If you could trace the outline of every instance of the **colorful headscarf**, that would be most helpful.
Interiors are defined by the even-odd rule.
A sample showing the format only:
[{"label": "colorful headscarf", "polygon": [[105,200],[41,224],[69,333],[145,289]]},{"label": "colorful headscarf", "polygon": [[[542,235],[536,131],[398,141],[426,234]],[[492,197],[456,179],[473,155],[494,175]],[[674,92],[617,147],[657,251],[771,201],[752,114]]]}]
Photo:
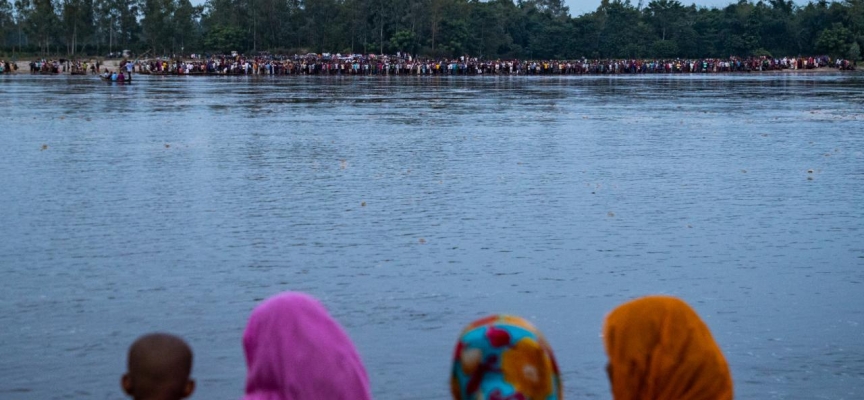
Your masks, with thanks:
[{"label": "colorful headscarf", "polygon": [[551,348],[538,330],[527,321],[519,317],[504,315],[494,315],[474,321],[464,329],[456,346],[453,363],[451,382],[451,390],[455,400],[558,400],[563,399],[559,371]]},{"label": "colorful headscarf", "polygon": [[727,362],[707,327],[692,308],[680,299],[666,296],[650,296],[634,300],[619,306],[607,316],[603,332],[606,351],[609,357],[610,379],[614,400],[728,400],[733,398],[733,385]]},{"label": "colorful headscarf", "polygon": [[341,400],[366,400],[371,399],[367,374],[359,356],[348,335],[317,300],[305,294],[286,292],[266,300],[253,311],[243,336],[243,342],[248,369],[244,400],[293,400],[316,399]]}]

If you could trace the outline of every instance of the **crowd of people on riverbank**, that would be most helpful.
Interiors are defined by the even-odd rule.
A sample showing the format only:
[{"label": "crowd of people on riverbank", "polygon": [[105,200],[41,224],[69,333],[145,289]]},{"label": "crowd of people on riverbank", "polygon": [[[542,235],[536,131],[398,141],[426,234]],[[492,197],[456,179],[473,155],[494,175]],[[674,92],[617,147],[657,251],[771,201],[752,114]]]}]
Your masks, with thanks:
[{"label": "crowd of people on riverbank", "polygon": [[810,57],[787,57],[781,58],[761,57],[718,59],[680,59],[646,60],[637,59],[609,60],[487,60],[467,57],[452,59],[430,60],[399,56],[347,56],[313,55],[288,57],[270,56],[246,57],[242,55],[222,55],[206,59],[170,60],[153,60],[138,62],[138,72],[144,74],[169,75],[407,75],[571,75],[709,73],[758,72],[762,71],[805,70],[828,67],[844,70],[855,69],[855,63],[841,59],[832,59],[828,56]]},{"label": "crowd of people on riverbank", "polygon": [[0,59],[0,74],[9,73],[13,73],[17,71],[17,64],[13,62],[10,63],[8,60],[4,60]]},{"label": "crowd of people on riverbank", "polygon": [[[604,320],[602,336],[608,358],[607,371],[614,400],[681,400],[698,399],[729,400],[733,399],[733,383],[727,361],[706,325],[692,308],[680,299],[667,296],[647,296],[630,301],[614,309]],[[242,343],[246,357],[247,371],[244,400],[368,400],[372,398],[368,376],[359,353],[346,332],[319,301],[306,294],[286,292],[267,299],[253,310],[243,334]],[[520,317],[508,315],[491,315],[468,324],[457,337],[449,380],[453,400],[558,400],[563,398],[562,376],[550,344],[533,324]],[[144,335],[133,343],[128,352],[128,370],[121,380],[122,390],[135,399],[181,399],[191,396],[196,386],[192,379],[193,351],[183,339],[165,332]]]},{"label": "crowd of people on riverbank", "polygon": [[[832,69],[843,71],[856,70],[856,62],[843,59],[833,59],[827,56],[774,58],[770,57],[685,59],[523,60],[486,60],[469,57],[449,59],[424,59],[403,55],[345,55],[315,54],[287,56],[262,55],[250,57],[236,54],[181,59],[122,60],[119,65],[122,70],[129,64],[135,67],[125,73],[128,77],[133,72],[152,75],[239,75],[272,76],[295,75],[412,76],[446,76],[513,75],[524,76],[547,75],[583,75],[740,73],[774,71],[804,71]],[[100,61],[88,61],[57,59],[52,60],[39,59],[28,63],[32,74],[56,74],[64,72],[79,75],[101,73]],[[17,64],[0,61],[0,73],[16,72]]]},{"label": "crowd of people on riverbank", "polygon": [[[68,72],[73,75],[97,74],[100,61],[95,61],[63,59],[39,59],[28,62],[30,74],[58,74]],[[19,69],[17,63],[0,60],[0,73],[5,72],[15,72]]]},{"label": "crowd of people on riverbank", "polygon": [[68,67],[70,74],[75,75],[85,75],[89,73],[95,74],[97,70],[95,64],[87,61],[76,60],[68,62]]},{"label": "crowd of people on riverbank", "polygon": [[63,69],[63,64],[65,63],[60,60],[49,60],[41,59],[39,60],[34,60],[29,63],[30,72],[33,74],[55,74],[60,73]]}]

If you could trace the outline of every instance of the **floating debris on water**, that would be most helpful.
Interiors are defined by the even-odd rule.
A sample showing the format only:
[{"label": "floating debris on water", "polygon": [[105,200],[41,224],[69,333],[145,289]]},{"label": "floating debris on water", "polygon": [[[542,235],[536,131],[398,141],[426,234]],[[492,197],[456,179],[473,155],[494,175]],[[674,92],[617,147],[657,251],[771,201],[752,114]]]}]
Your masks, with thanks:
[{"label": "floating debris on water", "polygon": [[42,152],[43,151],[48,149],[48,145],[47,144],[43,144],[41,147]]},{"label": "floating debris on water", "polygon": [[417,241],[421,244],[425,244],[426,242],[427,241],[423,238],[421,238]]},{"label": "floating debris on water", "polygon": [[746,173],[749,172],[745,169],[741,169],[742,174],[743,173]]},{"label": "floating debris on water", "polygon": [[814,172],[813,169],[809,169],[808,168],[807,173],[812,174]]},{"label": "floating debris on water", "polygon": [[165,144],[164,147],[166,148],[170,148],[170,144]]},{"label": "floating debris on water", "polygon": [[347,168],[347,161],[343,159],[341,160],[340,161],[340,169],[344,169],[343,170]]},{"label": "floating debris on water", "polygon": [[610,212],[607,213],[607,216],[610,217],[615,217],[615,213],[610,211]]},{"label": "floating debris on water", "polygon": [[361,207],[365,207],[366,206],[366,202],[364,201],[365,202],[361,202]]}]

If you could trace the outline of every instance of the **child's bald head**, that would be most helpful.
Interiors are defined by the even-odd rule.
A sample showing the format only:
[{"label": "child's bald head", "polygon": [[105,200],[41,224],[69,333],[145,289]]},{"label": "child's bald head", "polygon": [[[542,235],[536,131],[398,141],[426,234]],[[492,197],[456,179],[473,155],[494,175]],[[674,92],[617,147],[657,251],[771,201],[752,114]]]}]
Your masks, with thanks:
[{"label": "child's bald head", "polygon": [[181,339],[173,335],[162,333],[152,333],[139,338],[131,345],[128,355],[128,371],[123,377],[121,383],[124,390],[136,400],[174,400],[186,398],[191,395],[194,390],[194,381],[189,379],[192,367],[193,356],[190,347]]}]

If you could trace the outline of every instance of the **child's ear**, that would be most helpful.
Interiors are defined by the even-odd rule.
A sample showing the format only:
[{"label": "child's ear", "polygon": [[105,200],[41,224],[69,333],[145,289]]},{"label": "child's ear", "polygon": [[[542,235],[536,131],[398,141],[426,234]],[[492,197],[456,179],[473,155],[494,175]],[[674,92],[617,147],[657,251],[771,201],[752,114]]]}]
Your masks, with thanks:
[{"label": "child's ear", "polygon": [[125,393],[131,396],[133,395],[132,392],[133,387],[132,386],[132,382],[131,378],[128,374],[124,374],[121,379],[121,386]]},{"label": "child's ear", "polygon": [[184,389],[183,398],[186,398],[190,397],[193,393],[196,385],[194,380],[191,379],[187,381],[187,382]]}]

